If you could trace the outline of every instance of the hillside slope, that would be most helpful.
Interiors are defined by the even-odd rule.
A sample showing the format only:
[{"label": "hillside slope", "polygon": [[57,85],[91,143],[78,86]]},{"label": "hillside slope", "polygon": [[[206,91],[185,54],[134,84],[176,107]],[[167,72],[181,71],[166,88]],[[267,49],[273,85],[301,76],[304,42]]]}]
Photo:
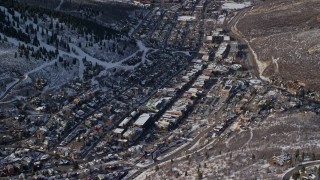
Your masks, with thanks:
[{"label": "hillside slope", "polygon": [[319,59],[320,55],[320,43],[319,39],[320,33],[320,0],[286,0],[276,1],[270,0],[255,6],[247,12],[245,16],[240,19],[236,27],[245,38],[249,41],[251,46],[257,55],[259,60],[265,64],[265,68],[262,68],[263,72],[262,74],[266,76],[278,75],[278,76],[288,80],[298,80],[306,83],[307,87],[317,90],[320,90],[320,83],[319,74],[320,63]]},{"label": "hillside slope", "polygon": [[30,1],[18,0],[22,3],[28,2],[27,3],[32,6],[45,8],[70,14],[71,15],[90,20],[105,26],[122,31],[126,32],[130,30],[133,26],[137,24],[138,22],[148,10],[134,6],[128,3],[123,3],[116,1],[87,0],[28,0]]}]

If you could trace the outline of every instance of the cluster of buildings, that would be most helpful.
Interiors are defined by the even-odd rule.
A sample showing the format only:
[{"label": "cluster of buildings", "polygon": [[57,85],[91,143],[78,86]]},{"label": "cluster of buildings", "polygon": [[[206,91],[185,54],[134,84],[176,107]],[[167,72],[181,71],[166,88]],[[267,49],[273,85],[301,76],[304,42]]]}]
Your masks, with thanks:
[{"label": "cluster of buildings", "polygon": [[177,82],[177,87],[182,87],[180,88],[186,90],[180,94],[180,98],[176,100],[168,110],[164,112],[164,113],[159,119],[156,123],[157,127],[161,129],[165,129],[168,130],[172,128],[177,127],[178,123],[183,119],[192,111],[193,107],[200,97],[202,96],[205,85],[207,84],[212,74],[213,70],[210,65],[205,64],[196,60],[193,60],[194,64],[191,68],[179,77],[180,81],[181,82]]},{"label": "cluster of buildings", "polygon": [[[186,55],[182,54],[173,56],[171,53],[156,53],[148,54],[148,64],[138,67],[136,71],[128,76],[119,76],[127,79],[121,84],[114,80],[109,80],[104,84],[102,78],[101,82],[106,86],[105,91],[97,90],[93,90],[91,84],[74,82],[61,87],[60,92],[50,92],[43,94],[36,94],[29,99],[23,106],[7,105],[1,111],[1,115],[5,118],[9,118],[1,127],[1,133],[2,135],[0,139],[3,144],[10,144],[20,140],[20,146],[51,153],[50,157],[55,156],[68,160],[68,163],[61,163],[62,166],[69,164],[73,161],[77,161],[84,158],[92,158],[116,153],[133,143],[139,138],[154,118],[154,115],[149,113],[145,114],[141,111],[125,124],[119,125],[125,117],[128,117],[127,113],[133,111],[137,106],[146,102],[149,98],[160,87],[166,84],[167,80],[174,76],[180,71],[188,65]],[[54,166],[49,157],[47,168]],[[98,145],[104,142],[108,144],[103,147]],[[16,163],[13,160],[11,164]]]},{"label": "cluster of buildings", "polygon": [[[205,24],[201,20],[203,17],[203,6],[205,2],[204,0],[198,2],[190,0],[179,3],[176,1],[173,2],[174,4],[165,9],[156,7],[149,14],[145,19],[140,26],[138,30],[134,35],[135,38],[142,39],[149,46],[157,48],[160,47],[164,49],[171,50],[176,50],[195,51],[199,48],[202,37],[201,33],[203,24]],[[166,0],[163,4],[167,4]]]},{"label": "cluster of buildings", "polygon": [[194,103],[201,93],[201,89],[204,85],[206,80],[209,79],[210,75],[201,75],[201,72],[205,70],[208,71],[210,69],[205,69],[205,64],[193,63],[193,66],[179,74],[178,76],[171,80],[175,87],[166,87],[159,89],[155,95],[146,102],[146,105],[139,108],[138,112],[134,111],[128,116],[123,119],[120,123],[117,128],[113,130],[114,137],[117,137],[118,141],[123,145],[128,142],[129,144],[135,142],[150,126],[155,124],[159,128],[168,130],[173,127],[177,125],[193,107]]},{"label": "cluster of buildings", "polygon": [[[238,42],[226,34],[220,23],[211,20],[225,15],[226,11],[218,11],[217,6],[208,6],[207,11],[203,11],[206,1],[185,1],[178,6],[166,10],[159,8],[154,8],[133,35],[138,39],[142,39],[150,46],[163,46],[163,51],[155,51],[146,55],[146,62],[136,68],[134,72],[115,70],[114,79],[108,77],[99,79],[99,83],[105,86],[104,90],[92,90],[90,84],[82,83],[73,83],[61,88],[60,92],[56,94],[36,95],[28,99],[29,105],[11,106],[0,111],[0,115],[6,117],[13,117],[4,124],[0,124],[1,134],[0,140],[4,145],[21,139],[20,146],[26,148],[5,148],[1,150],[0,175],[7,176],[36,171],[38,177],[71,178],[85,178],[87,174],[94,174],[101,179],[105,178],[110,179],[123,177],[130,168],[118,165],[125,159],[135,163],[150,158],[154,159],[164,153],[195,137],[198,128],[210,124],[215,126],[214,130],[208,133],[208,139],[219,135],[229,127],[232,123],[237,122],[234,130],[245,129],[253,122],[261,120],[271,113],[275,113],[301,107],[303,102],[292,94],[302,94],[303,84],[296,82],[282,83],[275,79],[273,84],[280,83],[279,87],[274,87],[252,77],[250,73],[244,69],[245,65]],[[81,170],[76,170],[72,173],[64,173],[54,166],[73,165]],[[197,57],[192,59],[181,52],[165,52],[169,50],[178,50],[198,51]],[[34,85],[40,89],[44,87],[46,82],[40,80]],[[282,162],[282,158],[274,157],[274,162]],[[84,161],[78,168],[74,163],[78,161]],[[201,27],[205,27],[205,32],[201,32]],[[32,115],[25,112],[38,112]],[[14,126],[16,131],[10,131]]]},{"label": "cluster of buildings", "polygon": [[177,12],[176,23],[175,28],[171,32],[167,40],[167,48],[175,50],[176,49],[190,51],[196,51],[201,45],[200,43],[202,38],[202,34],[201,34],[203,22],[202,22],[204,11],[203,7],[205,2],[204,0],[198,2],[194,1],[184,1],[181,6],[182,6],[178,13]]}]

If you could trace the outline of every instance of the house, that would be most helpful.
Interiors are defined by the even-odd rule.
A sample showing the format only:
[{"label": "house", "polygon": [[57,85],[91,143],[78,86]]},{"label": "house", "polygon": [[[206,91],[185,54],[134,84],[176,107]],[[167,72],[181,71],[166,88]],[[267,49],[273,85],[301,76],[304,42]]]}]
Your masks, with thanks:
[{"label": "house", "polygon": [[39,161],[35,162],[33,164],[33,169],[36,171],[41,169],[42,167],[42,163]]},{"label": "house", "polygon": [[272,159],[273,164],[276,165],[282,166],[287,162],[291,160],[291,158],[289,154],[283,154],[279,156],[273,156]]},{"label": "house", "polygon": [[45,127],[41,127],[37,129],[36,132],[36,137],[41,140],[44,140],[45,136],[47,132],[47,129]]},{"label": "house", "polygon": [[245,114],[241,114],[239,118],[240,123],[246,123],[250,121],[252,117],[252,116],[247,110]]},{"label": "house", "polygon": [[118,138],[120,139],[121,138],[123,133],[125,130],[121,128],[117,128],[113,130],[113,134]]},{"label": "house", "polygon": [[85,113],[83,110],[78,110],[76,113],[76,117],[82,117],[80,118],[84,117]]},{"label": "house", "polygon": [[127,139],[118,139],[117,141],[119,142],[120,146],[125,147],[123,148],[127,148],[129,146],[128,141]]},{"label": "house", "polygon": [[206,42],[207,42],[211,43],[213,39],[213,36],[206,36]]},{"label": "house", "polygon": [[170,124],[171,123],[166,120],[160,120],[155,123],[158,128],[161,129],[168,129],[170,125]]},{"label": "house", "polygon": [[302,83],[290,81],[284,86],[289,90],[287,91],[291,92],[293,94],[298,94],[299,92],[304,86]]},{"label": "house", "polygon": [[209,62],[209,55],[206,54],[202,56],[202,60],[207,62],[208,60]]}]

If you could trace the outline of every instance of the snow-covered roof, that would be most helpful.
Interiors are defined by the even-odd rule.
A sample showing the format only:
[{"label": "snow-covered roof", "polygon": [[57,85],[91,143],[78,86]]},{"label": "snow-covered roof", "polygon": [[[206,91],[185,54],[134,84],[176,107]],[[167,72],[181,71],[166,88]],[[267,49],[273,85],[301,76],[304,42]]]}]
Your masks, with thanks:
[{"label": "snow-covered roof", "polygon": [[251,2],[238,3],[232,2],[227,2],[229,3],[225,3],[222,5],[222,9],[230,9],[232,10],[237,9],[241,9],[251,6]]},{"label": "snow-covered roof", "polygon": [[230,41],[230,36],[226,36],[225,34],[224,39],[224,41]]},{"label": "snow-covered roof", "polygon": [[194,16],[179,16],[178,19],[178,21],[191,21],[196,20],[196,17]]},{"label": "snow-covered roof", "polygon": [[151,115],[152,114],[145,113],[141,115],[140,116],[136,121],[134,124],[134,125],[138,126],[142,126],[150,119]]},{"label": "snow-covered roof", "polygon": [[123,127],[127,125],[130,120],[131,122],[132,117],[128,117],[124,119],[119,125],[119,127]]},{"label": "snow-covered roof", "polygon": [[125,129],[119,128],[117,128],[113,130],[113,133],[118,134],[122,134],[124,130]]}]

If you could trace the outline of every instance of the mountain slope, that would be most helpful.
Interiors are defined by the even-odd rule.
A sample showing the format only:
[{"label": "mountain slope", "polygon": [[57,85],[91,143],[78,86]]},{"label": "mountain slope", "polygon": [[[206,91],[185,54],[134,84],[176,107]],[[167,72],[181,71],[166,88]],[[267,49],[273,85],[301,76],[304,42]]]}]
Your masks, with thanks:
[{"label": "mountain slope", "polygon": [[266,1],[250,9],[243,18],[241,18],[237,24],[237,28],[244,37],[249,41],[251,46],[257,55],[259,60],[263,62],[266,67],[262,75],[269,76],[275,75],[288,80],[298,80],[306,83],[307,87],[320,90],[320,76],[319,71],[320,67],[320,63],[319,59],[320,55],[320,23],[320,0],[282,0],[280,1]]}]

